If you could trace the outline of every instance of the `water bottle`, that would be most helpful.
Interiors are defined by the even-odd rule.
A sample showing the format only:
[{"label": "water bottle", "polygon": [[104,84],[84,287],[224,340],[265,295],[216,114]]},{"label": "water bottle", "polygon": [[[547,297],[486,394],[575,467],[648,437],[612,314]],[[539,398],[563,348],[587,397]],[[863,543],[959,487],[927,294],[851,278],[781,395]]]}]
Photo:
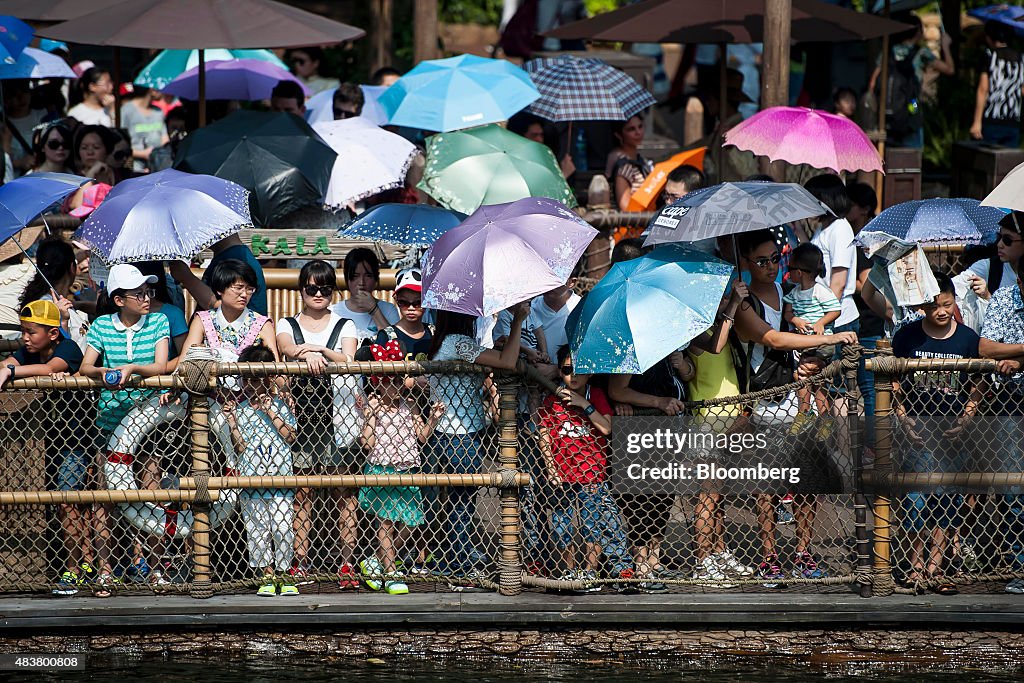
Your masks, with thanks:
[{"label": "water bottle", "polygon": [[114,387],[120,384],[122,378],[122,374],[121,370],[118,370],[109,370],[104,373],[103,380],[108,387]]},{"label": "water bottle", "polygon": [[585,133],[582,128],[578,128],[573,140],[572,153],[572,159],[577,171],[583,171],[587,170],[587,142]]}]

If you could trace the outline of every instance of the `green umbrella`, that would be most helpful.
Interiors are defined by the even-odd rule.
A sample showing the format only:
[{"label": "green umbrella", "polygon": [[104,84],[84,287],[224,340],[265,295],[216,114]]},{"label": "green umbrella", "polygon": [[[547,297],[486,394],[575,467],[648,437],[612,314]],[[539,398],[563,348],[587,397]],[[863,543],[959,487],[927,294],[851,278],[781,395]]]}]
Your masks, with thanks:
[{"label": "green umbrella", "polygon": [[528,197],[548,197],[559,201],[571,208],[577,205],[574,194],[565,181],[554,155],[548,147],[492,124],[470,129],[434,135],[427,139],[426,166],[424,176],[418,187],[448,209],[469,214],[481,206],[511,202]]},{"label": "green umbrella", "polygon": [[[184,72],[197,66],[199,62],[199,50],[167,49],[160,52],[139,74],[133,83],[160,90]],[[255,59],[272,63],[284,69],[288,68],[272,51],[263,49],[206,49],[205,54],[205,62],[222,61],[236,59]]]}]

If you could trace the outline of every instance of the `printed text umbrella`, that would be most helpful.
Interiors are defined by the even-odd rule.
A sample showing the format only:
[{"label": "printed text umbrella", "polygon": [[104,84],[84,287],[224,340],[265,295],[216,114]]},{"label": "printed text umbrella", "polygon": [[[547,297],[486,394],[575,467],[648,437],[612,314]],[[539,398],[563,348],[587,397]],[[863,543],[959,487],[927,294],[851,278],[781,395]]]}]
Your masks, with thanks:
[{"label": "printed text umbrella", "polygon": [[312,128],[337,154],[323,204],[330,209],[339,209],[383,191],[403,186],[410,165],[417,153],[416,147],[404,138],[381,128],[361,117],[315,123]]},{"label": "printed text umbrella", "polygon": [[427,139],[427,156],[425,172],[419,187],[448,209],[470,214],[482,205],[505,203],[528,197],[549,197],[572,207],[576,206],[575,196],[567,184],[550,149],[498,126],[490,125],[463,131],[435,135]]},{"label": "printed text umbrella", "polygon": [[793,164],[805,164],[818,169],[830,169],[837,172],[850,171],[882,171],[882,160],[874,145],[855,122],[845,117],[807,108],[778,106],[763,110],[735,126],[726,133],[725,144],[766,157],[773,161],[781,160]]},{"label": "printed text umbrella", "polygon": [[446,232],[432,245],[423,258],[423,306],[429,308],[458,312],[478,316],[491,314],[565,284],[578,260],[598,232],[559,202],[545,198],[528,198],[510,203],[481,207],[461,225]]},{"label": "printed text umbrella", "polygon": [[538,98],[539,94],[528,74],[519,67],[504,60],[483,58],[472,55],[461,55],[455,57],[421,62],[392,85],[380,96],[379,101],[392,125],[446,132],[505,120]]},{"label": "printed text umbrella", "polygon": [[[173,80],[188,70],[198,67],[199,61],[199,50],[170,49],[161,51],[139,74],[134,81],[135,84],[160,90]],[[254,59],[274,64],[284,69],[288,68],[272,51],[264,49],[207,49],[204,54],[206,63],[218,61],[229,61],[235,59]]]},{"label": "printed text umbrella", "polygon": [[680,152],[670,158],[655,165],[636,192],[632,193],[627,210],[636,212],[645,211],[654,205],[666,183],[669,173],[683,165],[690,165],[702,170],[706,147],[701,147],[696,149]]},{"label": "printed text umbrella", "polygon": [[338,232],[339,237],[350,239],[363,239],[377,241],[395,245],[425,248],[430,246],[446,232],[460,224],[467,216],[446,209],[419,204],[407,204],[387,203],[372,207],[351,221]]},{"label": "printed text umbrella", "polygon": [[982,200],[981,205],[1020,211],[1024,211],[1024,164],[1020,164],[1012,169],[994,189]]},{"label": "printed text umbrella", "polygon": [[[235,59],[206,63],[206,98],[211,99],[252,101],[269,99],[275,86],[282,80],[289,80],[298,84],[306,95],[309,92],[305,85],[297,78],[284,68],[269,62],[255,59]],[[164,93],[196,101],[199,97],[199,66],[184,72],[161,89]]]},{"label": "printed text umbrella", "polygon": [[322,205],[337,154],[299,117],[292,114],[239,110],[209,126],[199,129],[187,137],[179,148],[174,167],[187,172],[212,175],[235,182],[249,190],[253,221],[256,225],[265,226],[302,207]]},{"label": "printed text umbrella", "polygon": [[607,120],[625,120],[657,103],[654,97],[630,76],[599,59],[565,55],[529,60],[523,67],[530,75],[540,94],[539,98],[528,107],[528,111],[552,121]]},{"label": "printed text umbrella", "polygon": [[999,233],[998,221],[1006,215],[998,208],[980,205],[978,200],[961,198],[932,198],[934,199],[909,201],[887,208],[869,222],[857,236],[855,242],[866,247],[878,242],[885,242],[893,238],[912,243],[948,243],[971,244],[992,243]]},{"label": "printed text umbrella", "polygon": [[212,244],[251,224],[249,209],[249,193],[236,183],[206,175],[197,175],[168,169],[163,171],[126,180],[115,186],[100,205],[73,235],[74,239],[87,245],[109,264],[154,260],[189,260]]},{"label": "printed text umbrella", "polygon": [[792,183],[738,182],[720,184],[692,192],[658,212],[648,226],[649,233],[644,245],[650,245],[674,242],[689,242],[777,226],[798,220],[822,215],[831,212],[802,186]]},{"label": "printed text umbrella", "polygon": [[65,60],[58,56],[36,48],[27,47],[13,64],[7,63],[0,63],[0,80],[19,79],[30,79],[61,78],[74,79],[78,77]]},{"label": "printed text umbrella", "polygon": [[609,271],[569,316],[566,325],[575,371],[582,373],[640,374],[706,330],[714,324],[720,301],[733,272],[733,266],[710,255],[676,244],[661,246],[642,257],[613,265]]}]

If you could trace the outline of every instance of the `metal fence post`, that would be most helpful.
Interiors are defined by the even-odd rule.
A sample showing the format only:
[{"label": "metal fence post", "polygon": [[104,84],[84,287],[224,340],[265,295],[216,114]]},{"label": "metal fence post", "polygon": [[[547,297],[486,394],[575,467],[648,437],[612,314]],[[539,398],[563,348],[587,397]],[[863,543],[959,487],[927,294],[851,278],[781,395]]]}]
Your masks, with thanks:
[{"label": "metal fence post", "polygon": [[501,554],[498,562],[499,578],[499,590],[502,595],[518,595],[522,592],[521,539],[521,509],[519,488],[513,481],[520,467],[517,417],[518,401],[518,392],[521,386],[520,374],[507,373],[496,378],[499,391],[499,471],[503,474],[500,492],[500,524]]}]

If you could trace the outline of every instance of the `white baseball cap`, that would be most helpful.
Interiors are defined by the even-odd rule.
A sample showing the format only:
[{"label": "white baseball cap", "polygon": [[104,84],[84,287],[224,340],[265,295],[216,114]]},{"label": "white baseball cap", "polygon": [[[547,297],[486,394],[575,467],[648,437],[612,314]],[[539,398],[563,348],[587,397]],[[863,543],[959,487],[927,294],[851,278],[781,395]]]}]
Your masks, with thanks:
[{"label": "white baseball cap", "polygon": [[158,278],[154,275],[145,276],[134,266],[130,264],[117,264],[110,269],[106,287],[108,294],[112,294],[116,290],[131,290],[140,286],[145,283],[151,284],[155,284]]}]

